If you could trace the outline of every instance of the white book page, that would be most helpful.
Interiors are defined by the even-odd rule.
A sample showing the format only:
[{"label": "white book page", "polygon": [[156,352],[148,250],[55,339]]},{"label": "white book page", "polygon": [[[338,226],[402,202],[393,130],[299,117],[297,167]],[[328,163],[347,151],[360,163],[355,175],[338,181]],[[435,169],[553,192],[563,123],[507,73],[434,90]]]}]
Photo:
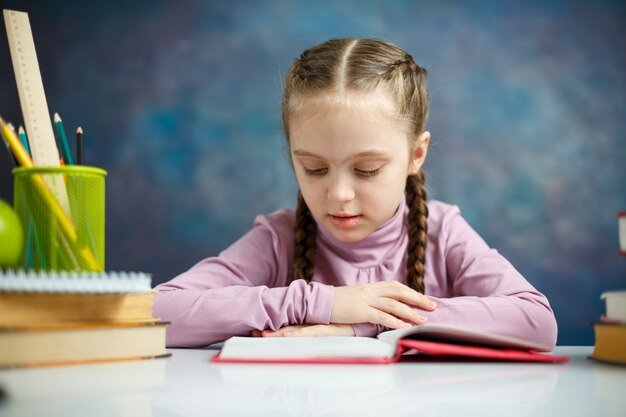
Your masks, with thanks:
[{"label": "white book page", "polygon": [[220,354],[222,359],[286,359],[309,358],[391,358],[395,356],[396,350],[396,345],[373,338],[361,337],[278,337],[274,338],[252,337],[232,337],[225,342]]},{"label": "white book page", "polygon": [[601,295],[601,299],[605,299],[606,309],[606,317],[613,320],[617,320],[622,322],[626,322],[626,290],[621,291],[610,291],[606,292]]}]

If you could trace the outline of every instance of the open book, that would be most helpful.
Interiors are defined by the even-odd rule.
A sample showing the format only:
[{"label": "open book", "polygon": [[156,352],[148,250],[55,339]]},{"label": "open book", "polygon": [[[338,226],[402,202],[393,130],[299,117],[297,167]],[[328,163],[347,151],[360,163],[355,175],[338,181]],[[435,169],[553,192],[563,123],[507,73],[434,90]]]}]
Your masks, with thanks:
[{"label": "open book", "polygon": [[278,337],[272,338],[250,337],[233,337],[227,340],[218,354],[212,358],[213,362],[301,363],[391,363],[396,362],[412,353],[449,357],[460,357],[493,360],[539,362],[565,362],[570,359],[565,356],[557,356],[542,352],[550,351],[550,347],[511,337],[480,331],[440,325],[419,325],[408,328],[388,331],[379,334],[377,338],[359,337]]}]

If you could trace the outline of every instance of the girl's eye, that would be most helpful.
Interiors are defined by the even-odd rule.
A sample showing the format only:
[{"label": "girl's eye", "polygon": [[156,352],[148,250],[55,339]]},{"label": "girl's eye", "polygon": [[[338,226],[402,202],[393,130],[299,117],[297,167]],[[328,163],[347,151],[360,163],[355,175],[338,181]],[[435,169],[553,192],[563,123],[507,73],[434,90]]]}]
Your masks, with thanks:
[{"label": "girl's eye", "polygon": [[354,170],[357,175],[364,177],[373,177],[379,174],[381,170],[381,168],[380,168],[373,170],[363,170],[355,168]]},{"label": "girl's eye", "polygon": [[304,171],[305,175],[310,176],[320,176],[325,174],[327,170],[326,168],[320,168],[312,169],[304,168]]}]

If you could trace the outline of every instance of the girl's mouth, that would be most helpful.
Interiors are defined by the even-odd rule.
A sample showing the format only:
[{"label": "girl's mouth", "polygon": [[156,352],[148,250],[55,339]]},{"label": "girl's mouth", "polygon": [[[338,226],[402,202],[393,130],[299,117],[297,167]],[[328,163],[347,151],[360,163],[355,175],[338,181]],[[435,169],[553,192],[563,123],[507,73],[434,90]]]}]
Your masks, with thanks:
[{"label": "girl's mouth", "polygon": [[336,228],[344,230],[348,230],[354,228],[359,225],[363,216],[361,215],[356,215],[352,216],[348,215],[329,215],[330,221]]}]

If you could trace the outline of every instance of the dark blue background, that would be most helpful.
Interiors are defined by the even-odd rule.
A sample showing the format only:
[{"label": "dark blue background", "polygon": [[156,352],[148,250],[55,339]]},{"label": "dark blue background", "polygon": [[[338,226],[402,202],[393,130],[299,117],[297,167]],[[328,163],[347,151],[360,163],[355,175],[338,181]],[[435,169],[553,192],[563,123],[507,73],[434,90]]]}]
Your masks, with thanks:
[{"label": "dark blue background", "polygon": [[[154,284],[170,279],[207,255],[215,255],[248,230],[256,214],[295,205],[296,186],[286,157],[280,122],[281,77],[302,49],[332,37],[375,37],[389,40],[408,50],[429,72],[432,141],[426,168],[431,197],[459,205],[471,225],[550,299],[560,325],[559,344],[593,344],[593,332],[588,322],[597,319],[604,309],[599,294],[608,289],[626,288],[626,258],[619,257],[616,212],[626,209],[626,49],[625,2],[507,1],[352,1],[348,2],[224,1],[117,1],[87,2],[1,1],[1,6],[29,12],[50,110],[61,114],[70,133],[79,123],[85,130],[88,164],[105,168],[109,174],[107,182],[107,270],[142,270],[154,273]],[[0,35],[0,115],[16,124],[22,119],[4,28]],[[7,153],[0,151],[0,198],[12,201],[12,181]]]}]

